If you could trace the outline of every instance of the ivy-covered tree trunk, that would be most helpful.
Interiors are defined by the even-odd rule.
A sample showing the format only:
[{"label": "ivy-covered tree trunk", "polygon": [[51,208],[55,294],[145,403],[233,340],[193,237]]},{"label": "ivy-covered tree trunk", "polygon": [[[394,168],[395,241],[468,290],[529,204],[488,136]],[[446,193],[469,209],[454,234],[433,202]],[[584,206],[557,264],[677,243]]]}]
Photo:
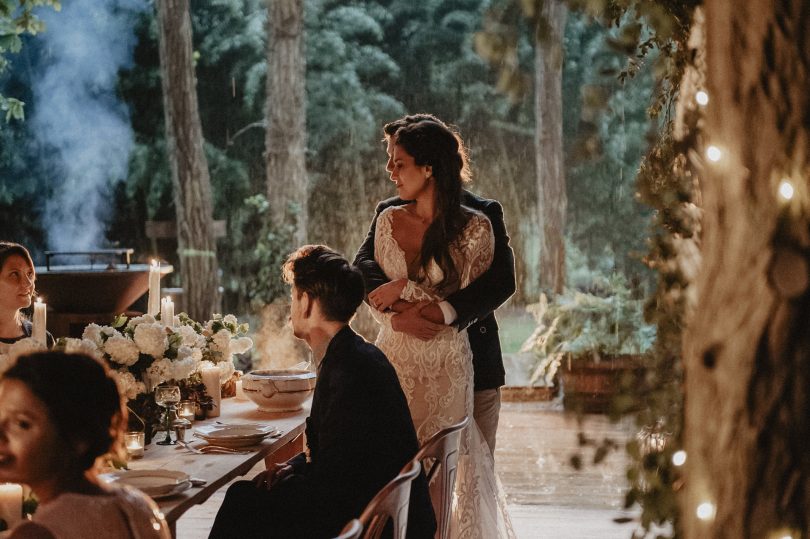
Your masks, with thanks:
[{"label": "ivy-covered tree trunk", "polygon": [[216,249],[213,231],[212,198],[208,167],[203,148],[203,138],[198,108],[192,52],[192,35],[188,0],[157,0],[159,49],[168,153],[172,173],[177,220],[178,252],[181,268],[181,276],[186,310],[191,317],[201,321],[210,318],[218,303]]},{"label": "ivy-covered tree trunk", "polygon": [[564,174],[562,128],[562,89],[563,35],[567,12],[562,0],[546,0],[542,5],[538,19],[541,25],[535,53],[535,114],[536,118],[535,149],[538,201],[538,214],[540,221],[540,283],[543,290],[559,293],[563,291],[565,280],[565,255],[564,234],[567,200]]},{"label": "ivy-covered tree trunk", "polygon": [[[745,2],[705,1],[706,85],[709,101],[705,108],[704,146],[696,149],[703,198],[702,267],[695,283],[697,301],[685,335],[686,400],[684,437],[687,455],[682,514],[686,538],[731,538],[806,537],[810,531],[810,370],[810,264],[810,7],[806,0],[750,0]],[[719,160],[706,159],[709,145],[720,151]],[[706,502],[704,518],[698,518],[698,508]]]},{"label": "ivy-covered tree trunk", "polygon": [[293,225],[293,241],[298,245],[306,243],[308,220],[308,195],[306,165],[306,122],[305,79],[306,61],[303,44],[304,34],[304,0],[268,0],[268,19],[266,128],[266,174],[268,198],[271,205],[273,221],[276,226]]}]

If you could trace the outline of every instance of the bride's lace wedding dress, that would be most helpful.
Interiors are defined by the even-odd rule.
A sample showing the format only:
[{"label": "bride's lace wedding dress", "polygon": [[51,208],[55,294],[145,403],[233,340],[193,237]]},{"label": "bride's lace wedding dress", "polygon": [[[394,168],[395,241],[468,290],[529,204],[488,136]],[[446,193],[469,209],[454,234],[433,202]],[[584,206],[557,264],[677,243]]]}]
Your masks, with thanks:
[{"label": "bride's lace wedding dress", "polygon": [[[395,368],[407,399],[420,444],[424,443],[435,432],[459,421],[465,416],[473,417],[473,384],[472,355],[466,331],[448,327],[429,341],[423,341],[404,333],[392,331],[391,314],[371,310],[381,326],[376,343]],[[515,536],[506,509],[505,500],[495,475],[492,455],[475,422],[471,421],[461,438],[461,455],[456,479],[450,537],[488,539]],[[490,221],[480,213],[473,213],[460,237],[450,249],[459,277],[458,287],[463,288],[483,273],[489,266],[493,258],[494,242]],[[393,235],[394,212],[405,211],[403,207],[389,207],[378,216],[375,239],[375,259],[390,280],[409,278],[405,255]],[[421,284],[408,279],[400,298],[412,302],[425,300],[436,301],[443,299],[434,287],[443,277],[441,269],[432,261]]]}]

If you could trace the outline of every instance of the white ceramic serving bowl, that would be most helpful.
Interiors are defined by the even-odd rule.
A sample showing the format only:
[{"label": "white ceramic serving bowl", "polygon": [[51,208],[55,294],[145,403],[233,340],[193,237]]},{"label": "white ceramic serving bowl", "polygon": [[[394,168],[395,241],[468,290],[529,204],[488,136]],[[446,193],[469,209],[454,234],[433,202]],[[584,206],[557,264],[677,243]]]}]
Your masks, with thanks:
[{"label": "white ceramic serving bowl", "polygon": [[310,397],[314,390],[316,381],[316,374],[306,370],[263,370],[253,371],[241,377],[242,387],[246,396],[256,403],[260,410],[271,412],[296,411],[302,408],[303,403]]}]

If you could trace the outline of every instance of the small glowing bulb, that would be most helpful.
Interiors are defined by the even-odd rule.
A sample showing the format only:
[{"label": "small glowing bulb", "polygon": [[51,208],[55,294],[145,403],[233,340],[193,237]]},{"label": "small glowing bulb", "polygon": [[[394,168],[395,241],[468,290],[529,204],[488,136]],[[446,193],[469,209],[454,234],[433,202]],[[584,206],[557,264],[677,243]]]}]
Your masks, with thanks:
[{"label": "small glowing bulb", "polygon": [[697,507],[696,514],[699,519],[705,521],[713,519],[715,515],[715,507],[713,503],[707,502],[703,502]]},{"label": "small glowing bulb", "polygon": [[779,195],[785,200],[791,200],[794,195],[794,188],[791,182],[787,179],[783,179],[779,186]]},{"label": "small glowing bulb", "polygon": [[720,160],[722,156],[722,151],[717,147],[712,145],[707,148],[706,154],[709,160],[716,162]]},{"label": "small glowing bulb", "polygon": [[708,94],[705,91],[701,90],[695,94],[695,98],[698,104],[702,106],[704,106],[708,104],[709,98]]},{"label": "small glowing bulb", "polygon": [[672,457],[672,461],[675,466],[681,466],[685,463],[687,455],[685,451],[679,450],[674,453]]}]

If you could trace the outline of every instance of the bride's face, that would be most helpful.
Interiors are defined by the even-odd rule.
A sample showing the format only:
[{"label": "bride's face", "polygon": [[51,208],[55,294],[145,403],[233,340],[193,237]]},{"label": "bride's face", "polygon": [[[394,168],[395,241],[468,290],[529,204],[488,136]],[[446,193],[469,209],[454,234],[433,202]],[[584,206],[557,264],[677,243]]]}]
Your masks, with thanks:
[{"label": "bride's face", "polygon": [[416,165],[412,156],[400,145],[394,143],[389,160],[390,179],[395,183],[399,197],[405,200],[414,200],[426,196],[433,196],[433,185],[430,179],[432,167]]}]

